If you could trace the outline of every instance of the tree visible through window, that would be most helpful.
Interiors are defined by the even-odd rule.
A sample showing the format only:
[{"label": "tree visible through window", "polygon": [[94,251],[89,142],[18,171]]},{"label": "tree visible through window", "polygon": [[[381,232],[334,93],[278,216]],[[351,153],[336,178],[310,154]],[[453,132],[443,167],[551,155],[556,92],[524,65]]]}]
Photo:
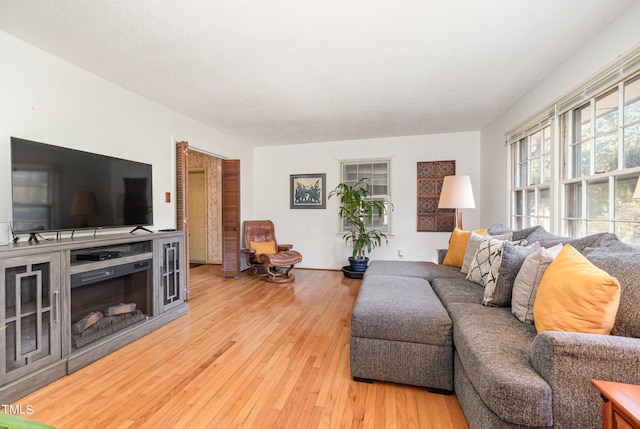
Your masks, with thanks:
[{"label": "tree visible through window", "polygon": [[[508,134],[510,185],[510,214],[512,227],[519,229],[540,224],[548,230],[565,236],[578,237],[601,232],[613,232],[623,241],[640,244],[640,201],[632,198],[640,172],[640,49],[624,58],[596,77]],[[592,94],[586,100],[584,94]]]},{"label": "tree visible through window", "polygon": [[571,236],[580,236],[602,232],[614,232],[623,240],[629,242],[638,240],[640,236],[640,204],[632,198],[640,168],[640,78],[636,78],[618,84],[574,109],[564,113],[566,128],[564,134],[568,151],[568,163],[564,188],[565,206],[563,217],[564,233]]}]

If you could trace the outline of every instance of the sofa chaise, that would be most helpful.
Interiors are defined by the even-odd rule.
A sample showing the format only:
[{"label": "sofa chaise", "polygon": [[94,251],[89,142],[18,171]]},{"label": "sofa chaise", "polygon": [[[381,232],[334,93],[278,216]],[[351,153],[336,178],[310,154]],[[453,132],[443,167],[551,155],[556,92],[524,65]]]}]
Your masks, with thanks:
[{"label": "sofa chaise", "polygon": [[[640,250],[621,242],[614,234],[606,233],[575,239],[556,236],[539,227],[514,231],[497,224],[485,231],[469,233],[462,265],[446,265],[447,251],[440,252],[439,263],[403,261],[373,261],[365,273],[351,317],[351,375],[355,380],[372,381],[377,380],[421,386],[437,392],[456,392],[470,428],[596,428],[601,426],[601,398],[590,382],[593,378],[640,385]],[[563,292],[572,288],[586,296],[590,310],[598,313],[597,329],[606,329],[602,334],[554,330],[555,318],[564,311],[548,310],[557,303],[543,304],[543,299],[560,300]],[[593,279],[603,277],[604,289],[593,292],[580,284],[580,275],[560,263],[560,259],[596,270]],[[501,243],[501,250],[489,252],[494,262],[488,269],[492,281],[485,283],[469,273],[479,267],[479,254],[489,243]],[[581,309],[581,301],[576,300],[567,310]],[[554,289],[557,284],[567,284],[560,292]],[[540,331],[543,322],[552,328]],[[601,304],[601,292],[609,295]],[[608,313],[603,316],[600,308],[606,308]],[[448,251],[453,255],[452,242]]]}]

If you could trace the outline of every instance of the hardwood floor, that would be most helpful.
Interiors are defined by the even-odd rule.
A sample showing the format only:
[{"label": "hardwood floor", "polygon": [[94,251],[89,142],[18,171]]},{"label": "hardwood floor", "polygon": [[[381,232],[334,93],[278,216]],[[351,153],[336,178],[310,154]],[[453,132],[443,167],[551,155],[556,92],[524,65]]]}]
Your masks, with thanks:
[{"label": "hardwood floor", "polygon": [[288,285],[272,284],[244,274],[238,279],[219,278],[219,266],[204,265],[191,270],[191,297],[188,314],[106,357],[15,402],[34,411],[30,418],[50,424],[60,429],[75,428],[392,428],[460,429],[468,427],[455,395],[446,396],[430,393],[421,388],[378,382],[371,384],[355,382],[349,376],[349,342],[350,314],[361,280],[344,279],[340,271],[296,270],[296,281]]}]

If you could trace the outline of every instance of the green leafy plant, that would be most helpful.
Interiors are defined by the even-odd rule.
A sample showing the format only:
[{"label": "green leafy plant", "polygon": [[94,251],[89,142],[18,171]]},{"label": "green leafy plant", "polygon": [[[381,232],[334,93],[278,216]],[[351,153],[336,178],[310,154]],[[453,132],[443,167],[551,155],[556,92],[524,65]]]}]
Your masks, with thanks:
[{"label": "green leafy plant", "polygon": [[[375,247],[380,246],[383,240],[388,243],[387,235],[379,230],[367,228],[365,221],[371,221],[375,212],[380,217],[384,215],[387,211],[387,204],[385,201],[372,199],[369,189],[369,178],[363,178],[352,185],[342,183],[338,184],[329,194],[329,198],[338,197],[340,202],[338,216],[342,219],[346,221],[350,229],[343,236],[346,245],[352,247],[352,257],[358,259],[365,259],[365,253],[370,253]],[[391,208],[393,208],[393,204],[389,203]]]}]

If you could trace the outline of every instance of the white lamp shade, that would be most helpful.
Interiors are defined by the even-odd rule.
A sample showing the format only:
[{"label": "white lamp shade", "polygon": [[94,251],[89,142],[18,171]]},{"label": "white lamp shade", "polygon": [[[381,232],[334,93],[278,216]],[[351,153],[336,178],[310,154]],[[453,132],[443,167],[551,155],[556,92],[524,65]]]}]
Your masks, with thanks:
[{"label": "white lamp shade", "polygon": [[438,208],[453,208],[457,209],[466,208],[475,208],[475,202],[471,185],[470,176],[466,175],[445,176],[444,178]]},{"label": "white lamp shade", "polygon": [[639,176],[632,198],[635,199],[640,199],[640,178]]}]

